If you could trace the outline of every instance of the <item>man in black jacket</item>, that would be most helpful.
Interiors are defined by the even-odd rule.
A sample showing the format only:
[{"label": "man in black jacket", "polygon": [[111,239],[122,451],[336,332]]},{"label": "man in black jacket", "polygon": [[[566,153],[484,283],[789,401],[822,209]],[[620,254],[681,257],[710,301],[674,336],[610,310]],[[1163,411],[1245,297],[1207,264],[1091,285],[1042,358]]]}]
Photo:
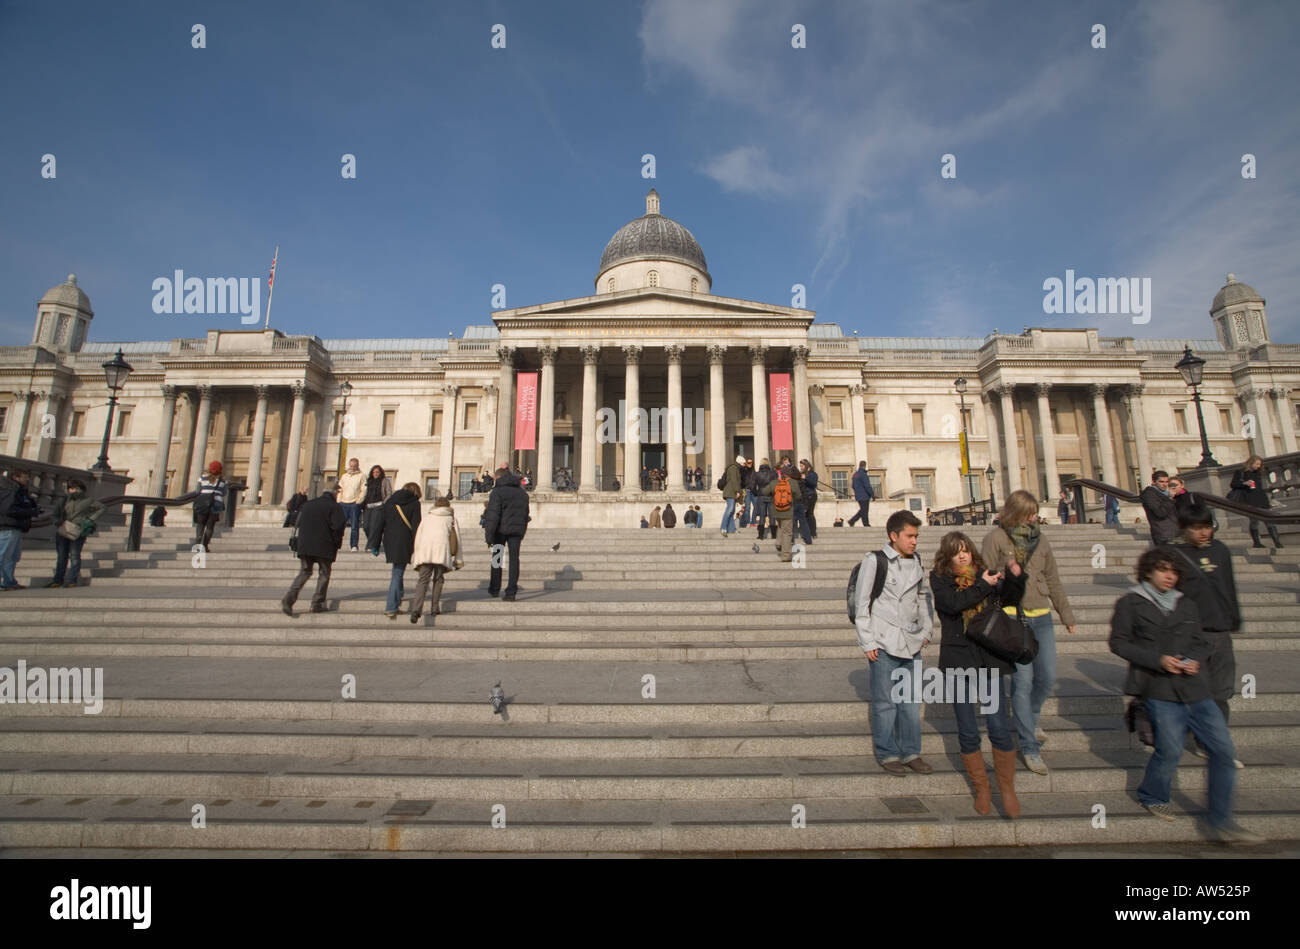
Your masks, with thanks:
[{"label": "man in black jacket", "polygon": [[764,489],[778,476],[768,463],[767,458],[759,459],[759,467],[753,477],[753,489],[755,496],[754,520],[758,527],[758,540],[765,540],[769,534],[775,538],[776,529],[772,514],[772,505],[770,496],[764,495]]},{"label": "man in black jacket", "polygon": [[40,508],[28,493],[29,473],[23,469],[11,469],[6,478],[0,478],[0,591],[26,588],[17,582],[14,572],[21,555],[21,536],[30,529],[32,520],[40,514]]},{"label": "man in black jacket", "polygon": [[1177,507],[1169,493],[1169,474],[1163,470],[1155,470],[1152,475],[1152,483],[1141,492],[1140,497],[1148,522],[1153,546],[1168,544],[1178,537]]},{"label": "man in black jacket", "polygon": [[520,546],[529,522],[529,498],[521,486],[520,479],[503,466],[499,471],[489,500],[484,522],[486,544],[491,548],[491,561],[489,594],[495,598],[501,591],[502,559],[508,554],[510,561],[507,585],[502,600],[514,602],[518,588]]},{"label": "man in black jacket", "polygon": [[[1229,719],[1229,701],[1235,691],[1235,658],[1230,635],[1241,627],[1241,616],[1229,547],[1214,538],[1213,515],[1207,507],[1196,505],[1182,510],[1178,520],[1183,536],[1166,547],[1180,560],[1183,572],[1177,588],[1197,605],[1202,629],[1213,643],[1205,664],[1211,694],[1227,723]],[[1192,752],[1204,758],[1209,756],[1198,740]],[[1237,768],[1244,767],[1240,761],[1235,761]]]},{"label": "man in black jacket", "polygon": [[293,606],[301,589],[312,574],[313,566],[320,569],[310,609],[314,613],[327,612],[326,601],[333,562],[342,543],[346,520],[336,498],[334,489],[321,494],[317,499],[305,502],[297,510],[297,553],[302,566],[281,603],[282,612],[293,617]]}]

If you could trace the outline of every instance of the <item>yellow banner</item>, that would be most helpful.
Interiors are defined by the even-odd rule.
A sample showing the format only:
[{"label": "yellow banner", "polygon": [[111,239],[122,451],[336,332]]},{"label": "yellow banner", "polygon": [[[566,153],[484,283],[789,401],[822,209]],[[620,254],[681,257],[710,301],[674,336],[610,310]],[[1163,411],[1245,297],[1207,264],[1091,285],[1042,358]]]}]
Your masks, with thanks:
[{"label": "yellow banner", "polygon": [[960,433],[959,440],[961,452],[961,473],[963,477],[967,476],[970,472],[970,467],[967,438],[965,431]]}]

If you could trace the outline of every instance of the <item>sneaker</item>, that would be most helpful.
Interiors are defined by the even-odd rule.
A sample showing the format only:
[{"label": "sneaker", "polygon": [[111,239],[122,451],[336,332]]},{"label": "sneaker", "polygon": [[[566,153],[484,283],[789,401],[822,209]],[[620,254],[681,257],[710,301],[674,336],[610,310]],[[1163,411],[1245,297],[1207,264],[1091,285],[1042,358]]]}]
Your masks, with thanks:
[{"label": "sneaker", "polygon": [[1144,804],[1143,806],[1148,812],[1166,822],[1175,822],[1176,816],[1171,809],[1170,805],[1166,803],[1158,803],[1156,804]]},{"label": "sneaker", "polygon": [[421,616],[421,612],[412,612],[409,618],[411,623],[414,624],[418,622]]},{"label": "sneaker", "polygon": [[315,613],[323,613],[328,612],[328,608],[324,606],[313,606],[310,608],[310,612]]},{"label": "sneaker", "polygon": [[52,581],[46,584],[45,583],[45,588],[59,588],[63,586],[63,583]]},{"label": "sneaker", "polygon": [[1035,728],[1035,740],[1041,745],[1046,744],[1048,740],[1048,735],[1042,728]]},{"label": "sneaker", "polygon": [[933,772],[933,768],[919,756],[903,762],[906,767],[920,774],[929,774]]},{"label": "sneaker", "polygon": [[880,762],[880,766],[889,773],[898,776],[906,776],[907,770],[899,759],[888,759]]},{"label": "sneaker", "polygon": [[517,599],[515,594],[506,594],[502,596],[502,600],[505,601],[513,602]]},{"label": "sneaker", "polygon": [[384,615],[390,620],[394,620],[398,614],[398,611],[385,611]]},{"label": "sneaker", "polygon": [[1251,845],[1257,845],[1266,842],[1264,838],[1247,830],[1235,822],[1231,822],[1221,827],[1210,827],[1208,833],[1209,840],[1226,844]]},{"label": "sneaker", "polygon": [[351,552],[358,552],[359,548],[356,546],[351,546],[350,549]]},{"label": "sneaker", "polygon": [[1031,772],[1042,775],[1046,775],[1049,773],[1048,769],[1040,755],[1026,755],[1024,758],[1026,766]]}]

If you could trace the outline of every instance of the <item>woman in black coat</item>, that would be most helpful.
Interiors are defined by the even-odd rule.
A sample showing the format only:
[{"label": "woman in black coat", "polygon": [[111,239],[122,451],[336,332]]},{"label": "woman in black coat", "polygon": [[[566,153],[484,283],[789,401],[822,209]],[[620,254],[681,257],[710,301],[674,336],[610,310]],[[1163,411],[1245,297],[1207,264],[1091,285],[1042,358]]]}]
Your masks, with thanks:
[{"label": "woman in black coat", "polygon": [[[1266,483],[1262,457],[1253,454],[1231,480],[1229,499],[1263,509],[1268,509],[1270,505],[1268,494],[1264,487]],[[1250,519],[1249,531],[1254,547],[1263,548],[1259,533],[1260,520]],[[1267,529],[1275,548],[1282,548],[1277,526],[1272,523],[1267,523]]]},{"label": "woman in black coat", "polygon": [[957,721],[960,754],[974,789],[974,808],[980,815],[991,812],[991,788],[981,750],[977,710],[981,704],[975,687],[982,679],[991,685],[986,720],[1003,807],[1010,818],[1021,812],[1014,788],[1015,754],[1007,708],[1013,664],[994,657],[967,638],[966,629],[971,622],[987,619],[987,611],[1002,605],[1015,606],[1024,594],[1026,574],[1013,559],[1007,565],[1007,573],[995,573],[985,566],[975,545],[965,534],[954,530],[941,539],[930,580],[941,625],[940,669],[945,671],[945,681],[958,681],[948,676],[946,670],[959,670],[967,683],[965,701],[951,701]]},{"label": "woman in black coat", "polygon": [[414,536],[421,520],[420,487],[414,483],[408,483],[387,498],[375,519],[374,529],[369,538],[369,548],[373,556],[379,555],[379,544],[383,544],[387,562],[393,566],[385,611],[387,618],[394,619],[398,614],[398,608],[404,595],[404,570],[411,561],[414,547]]}]

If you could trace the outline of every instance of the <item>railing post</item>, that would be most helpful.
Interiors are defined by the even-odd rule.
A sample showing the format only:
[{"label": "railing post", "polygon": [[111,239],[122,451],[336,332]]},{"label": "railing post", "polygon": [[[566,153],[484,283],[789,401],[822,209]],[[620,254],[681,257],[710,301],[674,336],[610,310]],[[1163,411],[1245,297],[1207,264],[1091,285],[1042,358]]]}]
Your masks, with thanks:
[{"label": "railing post", "polygon": [[126,549],[130,552],[138,552],[140,549],[144,516],[144,503],[133,503],[128,530]]},{"label": "railing post", "polygon": [[1086,514],[1084,494],[1083,488],[1081,484],[1075,483],[1072,489],[1074,506],[1078,519],[1077,523],[1082,524],[1086,523]]}]

